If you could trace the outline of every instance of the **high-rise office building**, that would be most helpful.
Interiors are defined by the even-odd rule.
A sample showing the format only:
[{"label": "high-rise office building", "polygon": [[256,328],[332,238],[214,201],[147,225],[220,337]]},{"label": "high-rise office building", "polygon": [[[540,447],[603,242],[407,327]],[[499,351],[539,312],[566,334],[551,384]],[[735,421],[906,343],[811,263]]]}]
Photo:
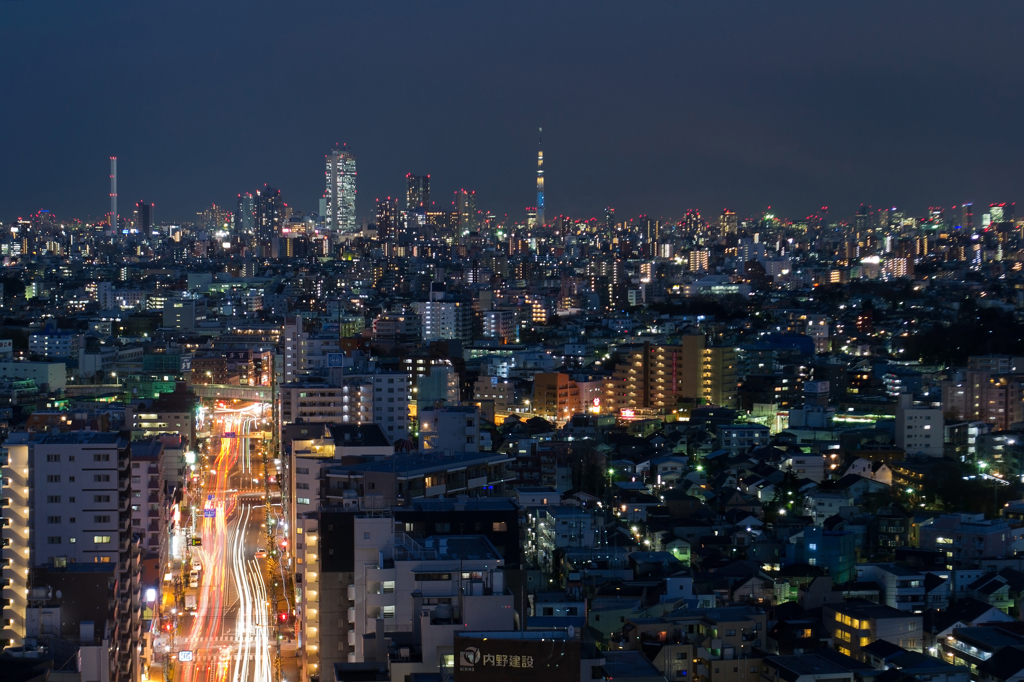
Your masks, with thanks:
[{"label": "high-rise office building", "polygon": [[236,233],[241,234],[251,234],[254,232],[255,220],[255,200],[251,193],[238,194],[237,208],[234,217],[234,228]]},{"label": "high-rise office building", "polygon": [[377,205],[376,222],[378,239],[382,241],[397,241],[398,235],[398,204],[397,199],[388,198],[383,200],[377,199]]},{"label": "high-rise office building", "polygon": [[343,232],[355,232],[357,227],[356,216],[356,158],[352,152],[345,145],[333,147],[325,156],[325,169],[326,187],[325,191],[326,207],[326,222],[328,229]]},{"label": "high-rise office building", "polygon": [[215,204],[212,204],[197,214],[199,226],[210,232],[227,229],[231,218],[231,213]]},{"label": "high-rise office building", "polygon": [[458,223],[457,227],[460,235],[465,233],[474,231],[476,228],[476,215],[475,192],[462,189],[455,192],[455,212]]},{"label": "high-rise office building", "polygon": [[656,242],[660,237],[660,221],[643,215],[640,220],[643,238],[645,242],[650,243]]},{"label": "high-rise office building", "polygon": [[734,234],[737,232],[738,222],[737,217],[735,212],[727,208],[725,208],[721,214],[719,223],[720,231],[724,234]]},{"label": "high-rise office building", "polygon": [[142,234],[149,234],[153,226],[154,204],[147,203],[141,200],[135,204],[134,224],[135,228]]},{"label": "high-rise office building", "polygon": [[265,255],[269,255],[271,240],[276,237],[280,236],[280,232],[283,218],[283,204],[280,191],[265,185],[264,189],[257,191],[255,202],[254,230],[258,248],[265,251]]},{"label": "high-rise office building", "polygon": [[604,227],[607,232],[611,232],[614,228],[615,224],[615,209],[611,207],[606,207],[604,213],[605,223]]},{"label": "high-rise office building", "polygon": [[961,227],[964,229],[973,231],[974,226],[973,203],[968,202],[961,205]]},{"label": "high-rise office building", "polygon": [[990,220],[991,224],[996,225],[1003,223],[1013,223],[1015,214],[1015,203],[992,203],[989,208]]},{"label": "high-rise office building", "polygon": [[862,204],[855,215],[854,226],[858,235],[862,235],[871,226],[870,221],[871,207]]},{"label": "high-rise office building", "polygon": [[406,210],[410,212],[425,213],[429,210],[430,204],[429,175],[418,176],[408,173],[406,177],[407,183]]}]

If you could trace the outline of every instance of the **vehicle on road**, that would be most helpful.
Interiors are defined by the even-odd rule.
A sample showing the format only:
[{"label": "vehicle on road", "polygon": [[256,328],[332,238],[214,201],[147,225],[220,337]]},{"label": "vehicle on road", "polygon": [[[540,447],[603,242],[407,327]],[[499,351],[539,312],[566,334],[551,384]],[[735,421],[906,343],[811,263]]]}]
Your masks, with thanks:
[{"label": "vehicle on road", "polygon": [[200,562],[196,560],[193,560],[192,564],[192,568],[193,572],[201,571],[202,570],[202,566]]},{"label": "vehicle on road", "polygon": [[197,574],[196,576],[190,577],[190,581],[189,584],[190,588],[198,588],[199,586],[199,582]]},{"label": "vehicle on road", "polygon": [[267,557],[267,553],[265,549],[261,548],[257,548],[255,552],[255,558],[265,558]]},{"label": "vehicle on road", "polygon": [[185,595],[185,611],[195,611],[197,608],[197,595]]}]

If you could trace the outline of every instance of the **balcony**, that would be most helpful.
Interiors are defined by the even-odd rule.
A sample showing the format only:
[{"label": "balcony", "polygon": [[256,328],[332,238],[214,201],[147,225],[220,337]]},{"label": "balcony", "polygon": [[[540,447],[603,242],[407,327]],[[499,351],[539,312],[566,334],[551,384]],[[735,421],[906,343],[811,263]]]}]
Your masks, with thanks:
[{"label": "balcony", "polygon": [[380,592],[365,595],[365,602],[368,607],[378,609],[384,606],[396,606],[396,600],[394,592]]}]

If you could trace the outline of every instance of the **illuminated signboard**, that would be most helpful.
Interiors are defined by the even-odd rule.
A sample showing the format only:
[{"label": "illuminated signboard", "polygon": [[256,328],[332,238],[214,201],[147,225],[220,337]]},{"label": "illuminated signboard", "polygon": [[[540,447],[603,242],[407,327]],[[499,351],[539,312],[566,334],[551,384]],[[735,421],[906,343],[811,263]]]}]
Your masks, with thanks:
[{"label": "illuminated signboard", "polygon": [[182,650],[178,652],[178,660],[181,662],[189,662],[193,661],[193,652],[190,650]]},{"label": "illuminated signboard", "polygon": [[580,653],[579,642],[574,640],[543,639],[489,638],[455,637],[454,682],[505,682],[532,681],[556,682],[578,680],[580,675]]}]

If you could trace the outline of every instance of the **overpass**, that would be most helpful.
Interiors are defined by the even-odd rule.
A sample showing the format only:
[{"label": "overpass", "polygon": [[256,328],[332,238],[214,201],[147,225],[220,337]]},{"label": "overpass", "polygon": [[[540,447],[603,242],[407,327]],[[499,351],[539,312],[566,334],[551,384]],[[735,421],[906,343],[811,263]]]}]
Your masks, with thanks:
[{"label": "overpass", "polygon": [[273,389],[268,386],[252,386],[204,384],[192,384],[191,389],[196,396],[205,399],[236,399],[246,401],[271,403],[273,399]]}]

